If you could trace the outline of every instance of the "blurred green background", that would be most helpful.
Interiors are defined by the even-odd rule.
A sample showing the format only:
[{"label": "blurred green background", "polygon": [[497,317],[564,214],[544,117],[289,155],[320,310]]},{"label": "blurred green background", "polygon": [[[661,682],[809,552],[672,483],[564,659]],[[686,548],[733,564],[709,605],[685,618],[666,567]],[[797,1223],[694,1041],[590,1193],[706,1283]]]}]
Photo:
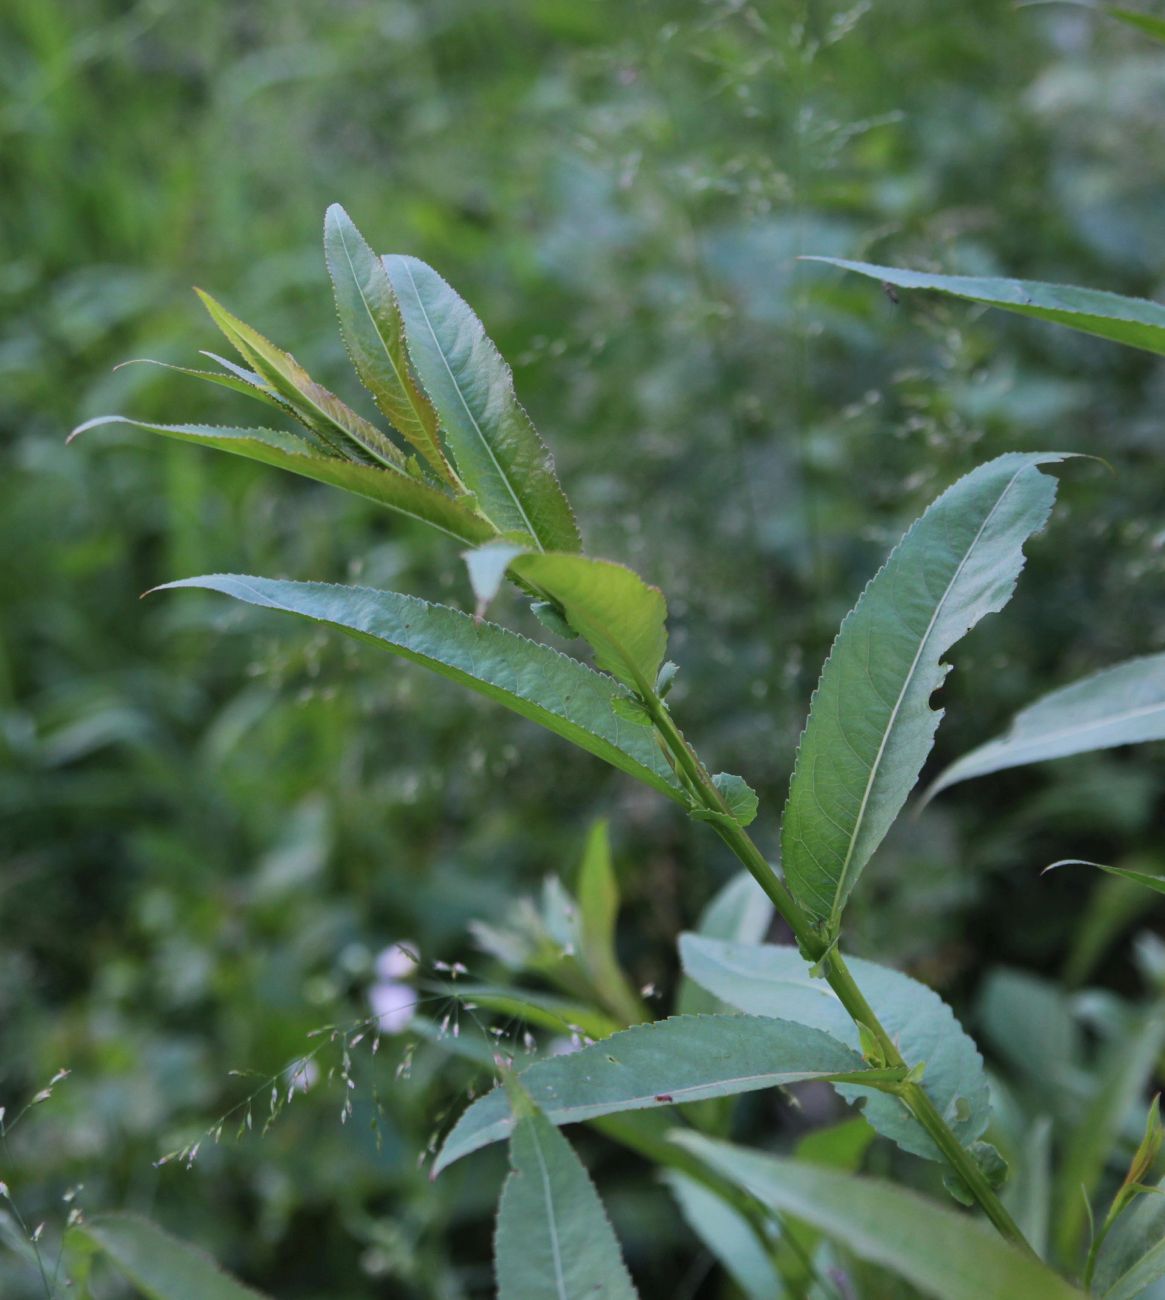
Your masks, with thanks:
[{"label": "blurred green background", "polygon": [[[431,1185],[419,1160],[467,1094],[489,1082],[486,1028],[467,1014],[460,1039],[397,1038],[355,1063],[354,1117],[342,1125],[342,1062],[313,1028],[366,1016],[381,953],[406,940],[431,975],[437,961],[497,974],[466,933],[470,919],[499,922],[551,872],[571,879],[592,819],[609,815],[622,890],[625,964],[664,1012],[675,988],[674,938],[732,872],[724,850],[659,799],[530,725],[369,649],[189,592],[137,599],[159,581],[218,570],[369,583],[472,605],[457,548],[347,496],[241,461],[108,428],[64,447],[73,424],[112,411],[169,421],[249,422],[245,401],[127,358],[191,364],[220,342],[189,288],[201,284],[357,405],[362,396],[341,348],[319,241],[325,205],[340,200],[379,251],[413,252],[434,264],[471,302],[514,367],[519,394],[552,448],[592,552],[629,562],[668,591],[678,718],[714,766],[746,773],[761,795],[760,843],[775,852],[780,805],[811,688],[836,626],[901,530],[941,488],[978,461],[1008,449],[1053,447],[1103,455],[1116,473],[1070,465],[1051,529],[1034,543],[1016,602],[958,649],[934,769],[984,738],[1037,693],[1121,658],[1165,647],[1161,363],[1094,339],[916,294],[894,305],[870,282],[795,260],[803,252],[1077,283],[1163,299],[1165,49],[1097,15],[1065,5],[1016,10],[1005,1],[433,0],[250,0],[246,5],[6,0],[0,15],[0,1094],[9,1121],[61,1068],[72,1071],[0,1144],[0,1294],[19,1300],[46,1294],[16,1218],[40,1225],[50,1270],[69,1209],[140,1208],[280,1298],[475,1297],[490,1294],[490,1217],[505,1154],[483,1153]],[[1040,882],[1037,869],[1063,855],[1161,868],[1162,752],[1151,746],[1005,774],[953,790],[886,844],[854,900],[852,946],[932,981],[973,1028],[987,972],[1003,963],[1127,993],[1138,986],[1123,937],[1154,922],[1149,906],[1070,871]],[[598,1139],[581,1136],[647,1296],[730,1296],[645,1168]],[[262,1135],[271,1077],[322,1041],[317,1078]],[[229,1114],[221,1143],[205,1142],[192,1168],[153,1163]],[[747,1108],[754,1141],[793,1123],[776,1099]],[[457,1006],[421,988],[435,1022]],[[515,600],[497,616],[534,634]],[[257,1087],[253,1130],[233,1136]]]}]

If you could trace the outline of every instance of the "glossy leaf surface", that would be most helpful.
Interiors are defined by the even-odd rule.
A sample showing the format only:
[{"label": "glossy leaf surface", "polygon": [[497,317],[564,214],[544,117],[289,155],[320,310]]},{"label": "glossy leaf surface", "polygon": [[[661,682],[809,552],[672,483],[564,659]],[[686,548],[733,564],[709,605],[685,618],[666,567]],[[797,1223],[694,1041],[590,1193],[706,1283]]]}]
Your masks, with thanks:
[{"label": "glossy leaf surface", "polygon": [[103,1251],[142,1294],[154,1300],[261,1300],[260,1293],[244,1286],[226,1274],[210,1256],[165,1232],[148,1220],[132,1215],[109,1214],[97,1216],[72,1230]]},{"label": "glossy leaf surface", "polygon": [[1039,1261],[1021,1253],[983,1223],[891,1183],[815,1166],[805,1162],[762,1155],[690,1132],[676,1132],[672,1140],[772,1208],[806,1221],[860,1258],[885,1267],[937,1300],[1078,1300],[1082,1294]]},{"label": "glossy leaf surface", "polygon": [[943,772],[928,790],[927,798],[958,782],[1013,767],[1117,746],[1165,739],[1165,653],[1137,658],[1103,670],[1049,693],[1016,715],[1006,732],[963,756]]},{"label": "glossy leaf surface", "polygon": [[1023,543],[1047,521],[1057,484],[1037,466],[1062,458],[1054,454],[1010,453],[980,466],[944,492],[906,534],[843,622],[812,699],[809,718],[799,747],[782,826],[782,863],[790,889],[815,922],[832,933],[860,873],[892,824],[917,780],[942,716],[928,702],[949,671],[940,657],[985,615],[1000,610],[1010,598],[1024,563]]},{"label": "glossy leaf surface", "polygon": [[163,589],[191,587],[218,591],[244,602],[325,622],[466,685],[558,734],[681,803],[687,803],[684,793],[648,731],[620,719],[610,706],[615,698],[628,698],[618,684],[573,659],[491,623],[481,622],[456,610],[395,593],[320,583],[296,582],[237,575],[210,575],[166,584]]},{"label": "glossy leaf surface", "polygon": [[[779,1020],[737,1015],[679,1016],[630,1028],[574,1053],[537,1061],[518,1076],[524,1090],[554,1124],[568,1124],[615,1113],[733,1095],[810,1079],[863,1071],[863,1061],[856,1052],[822,1030]],[[448,1136],[434,1166],[435,1173],[473,1151],[508,1136],[514,1124],[509,1099],[503,1088],[496,1088],[466,1109]]]},{"label": "glossy leaf surface", "polygon": [[806,258],[836,266],[903,289],[934,290],[1081,331],[1153,353],[1165,354],[1165,306],[1151,300],[1127,297],[1102,290],[1004,278],[939,275],[829,257]]},{"label": "glossy leaf surface", "polygon": [[238,429],[204,425],[169,425],[149,423],[120,416],[107,416],[93,419],[75,429],[71,437],[103,424],[126,424],[181,441],[214,448],[283,469],[364,496],[399,513],[433,526],[458,540],[472,544],[488,540],[494,533],[489,523],[437,489],[397,470],[353,462],[331,454],[323,455],[306,438],[288,431],[259,428]]},{"label": "glossy leaf surface", "polygon": [[408,356],[422,386],[435,408],[461,478],[478,497],[482,509],[501,531],[515,531],[531,536],[543,550],[578,551],[580,542],[573,514],[556,476],[552,458],[517,399],[510,370],[468,304],[431,267],[413,257],[393,255],[382,259],[404,319]]},{"label": "glossy leaf surface", "polygon": [[332,204],[325,215],[324,242],[326,260],[333,287],[340,326],[353,366],[384,416],[419,453],[432,470],[453,487],[459,486],[441,445],[436,411],[410,372],[400,308],[386,270],[340,205]]},{"label": "glossy leaf surface", "polygon": [[502,1189],[495,1238],[495,1262],[499,1300],[635,1300],[636,1292],[622,1258],[619,1244],[593,1183],[569,1143],[546,1118],[537,1112],[523,1116],[516,1124],[510,1142],[511,1171]]},{"label": "glossy leaf surface", "polygon": [[[948,1006],[932,989],[899,972],[855,957],[846,960],[855,980],[910,1066],[925,1062],[922,1086],[964,1146],[981,1136],[989,1118],[989,1096],[981,1055]],[[685,976],[726,1004],[748,1014],[783,1018],[816,1027],[857,1049],[859,1032],[826,980],[811,977],[809,968],[796,947],[728,942],[695,934],[683,934],[679,944]],[[852,1084],[838,1084],[836,1089],[851,1102],[865,1096],[864,1117],[875,1129],[912,1153],[935,1160],[941,1159],[932,1141],[896,1097]]]}]

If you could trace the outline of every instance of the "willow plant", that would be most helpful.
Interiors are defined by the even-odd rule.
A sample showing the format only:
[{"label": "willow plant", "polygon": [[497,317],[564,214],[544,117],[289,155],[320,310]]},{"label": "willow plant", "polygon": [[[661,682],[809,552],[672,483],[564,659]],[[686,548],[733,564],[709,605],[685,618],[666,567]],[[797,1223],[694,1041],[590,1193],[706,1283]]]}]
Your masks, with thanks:
[{"label": "willow plant", "polygon": [[[1047,523],[1057,491],[1058,451],[1005,453],[952,484],[908,530],[842,623],[812,699],[783,811],[779,870],[748,833],[759,801],[742,776],[709,771],[666,700],[677,666],[667,659],[666,597],[624,565],[587,554],[549,453],[515,394],[511,372],[471,309],[434,269],[410,256],[377,256],[339,205],[326,213],[325,251],[346,351],[384,421],[373,425],[312,379],[296,360],[207,296],[200,296],[240,360],[211,356],[218,369],[188,372],[251,396],[288,427],[228,428],[104,417],[81,427],[119,422],[254,459],[351,491],[439,530],[462,547],[476,601],[474,613],[383,590],[227,574],[183,578],[167,588],[201,588],[338,629],[483,694],[641,781],[720,838],[764,891],[796,941],[784,946],[685,934],[679,947],[684,972],[717,1009],[652,1021],[607,954],[610,1030],[571,1054],[500,1066],[502,1082],[468,1107],[443,1141],[433,1173],[496,1141],[509,1141],[512,1171],[500,1195],[495,1266],[503,1300],[636,1294],[597,1192],[559,1128],[587,1120],[662,1166],[770,1279],[755,1294],[823,1295],[811,1257],[830,1240],[942,1300],[1056,1300],[1079,1294],[1074,1276],[1096,1276],[1097,1251],[1070,1250],[1051,1267],[1033,1250],[1000,1196],[1005,1162],[986,1141],[990,1094],[980,1052],[941,998],[918,980],[844,953],[846,903],[918,780],[942,716],[930,703],[950,668],[943,658],[967,631],[1008,602],[1024,564],[1024,544]],[[880,1180],[730,1145],[703,1132],[696,1102],[809,1080],[824,1080],[861,1109],[871,1128],[915,1158],[943,1165],[951,1195],[971,1212]],[[1165,734],[1161,657],[1122,666],[1035,704],[1005,736],[961,760],[933,788],[1017,763]],[[941,289],[1163,352],[1165,311],[1157,305],[1053,286],[930,277],[862,264],[844,264],[904,289]],[[154,1261],[150,1294],[167,1295],[164,1261],[183,1263],[182,1251],[161,1249],[156,1230],[126,1219],[89,1226],[89,1242],[130,1266],[143,1250]],[[549,633],[589,652],[591,663],[510,631],[486,616],[504,581],[521,591]],[[1104,1223],[1105,1250],[1130,1252],[1126,1207],[1144,1186],[1161,1134],[1151,1123],[1137,1169]],[[1127,1280],[1165,1276],[1162,1246],[1151,1240],[1116,1277],[1102,1267],[1109,1297],[1132,1295]]]}]

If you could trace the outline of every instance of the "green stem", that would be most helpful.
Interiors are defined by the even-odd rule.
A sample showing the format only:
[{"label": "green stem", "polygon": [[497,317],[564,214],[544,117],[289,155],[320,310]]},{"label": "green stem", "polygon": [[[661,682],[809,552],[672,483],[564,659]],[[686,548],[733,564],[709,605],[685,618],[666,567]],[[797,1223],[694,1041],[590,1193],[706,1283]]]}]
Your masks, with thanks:
[{"label": "green stem", "polygon": [[[698,795],[706,810],[724,815],[713,823],[717,832],[765,892],[792,931],[802,954],[809,963],[823,963],[823,975],[853,1021],[873,1033],[887,1066],[909,1066],[856,983],[837,947],[821,936],[747,832],[728,815],[727,805],[694,751],[680,733],[665,705],[653,694],[644,695],[644,703],[664,743],[689,785]],[[919,1084],[905,1081],[889,1089],[897,1095],[927,1133],[1001,1235],[1034,1258],[1035,1253],[969,1152],[963,1147]]]}]

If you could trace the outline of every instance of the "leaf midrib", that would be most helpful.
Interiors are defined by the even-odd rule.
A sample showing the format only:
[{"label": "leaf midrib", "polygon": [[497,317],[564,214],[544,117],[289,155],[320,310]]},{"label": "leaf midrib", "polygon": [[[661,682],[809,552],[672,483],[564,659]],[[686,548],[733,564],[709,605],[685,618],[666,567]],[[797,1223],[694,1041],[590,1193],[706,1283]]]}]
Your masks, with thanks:
[{"label": "leaf midrib", "polygon": [[907,693],[915,678],[920,660],[949,597],[987,527],[1019,477],[1028,466],[1024,465],[1015,472],[1000,492],[997,499],[980,526],[947,584],[922,637],[886,726],[867,781],[836,886],[829,921],[829,929],[834,932],[838,928],[845,897],[845,884],[876,779],[897,717]]},{"label": "leaf midrib", "polygon": [[555,1205],[550,1184],[549,1173],[539,1140],[538,1127],[531,1125],[531,1135],[542,1181],[542,1189],[547,1212],[552,1253],[554,1265],[556,1290],[561,1300],[569,1300],[565,1284],[555,1210]]},{"label": "leaf midrib", "polygon": [[460,402],[497,472],[523,520],[530,535],[540,550],[545,549],[520,499],[466,401],[460,385],[450,366],[444,350],[435,332],[428,312],[422,299],[410,265],[402,259],[402,264],[408,276],[427,328]]}]

